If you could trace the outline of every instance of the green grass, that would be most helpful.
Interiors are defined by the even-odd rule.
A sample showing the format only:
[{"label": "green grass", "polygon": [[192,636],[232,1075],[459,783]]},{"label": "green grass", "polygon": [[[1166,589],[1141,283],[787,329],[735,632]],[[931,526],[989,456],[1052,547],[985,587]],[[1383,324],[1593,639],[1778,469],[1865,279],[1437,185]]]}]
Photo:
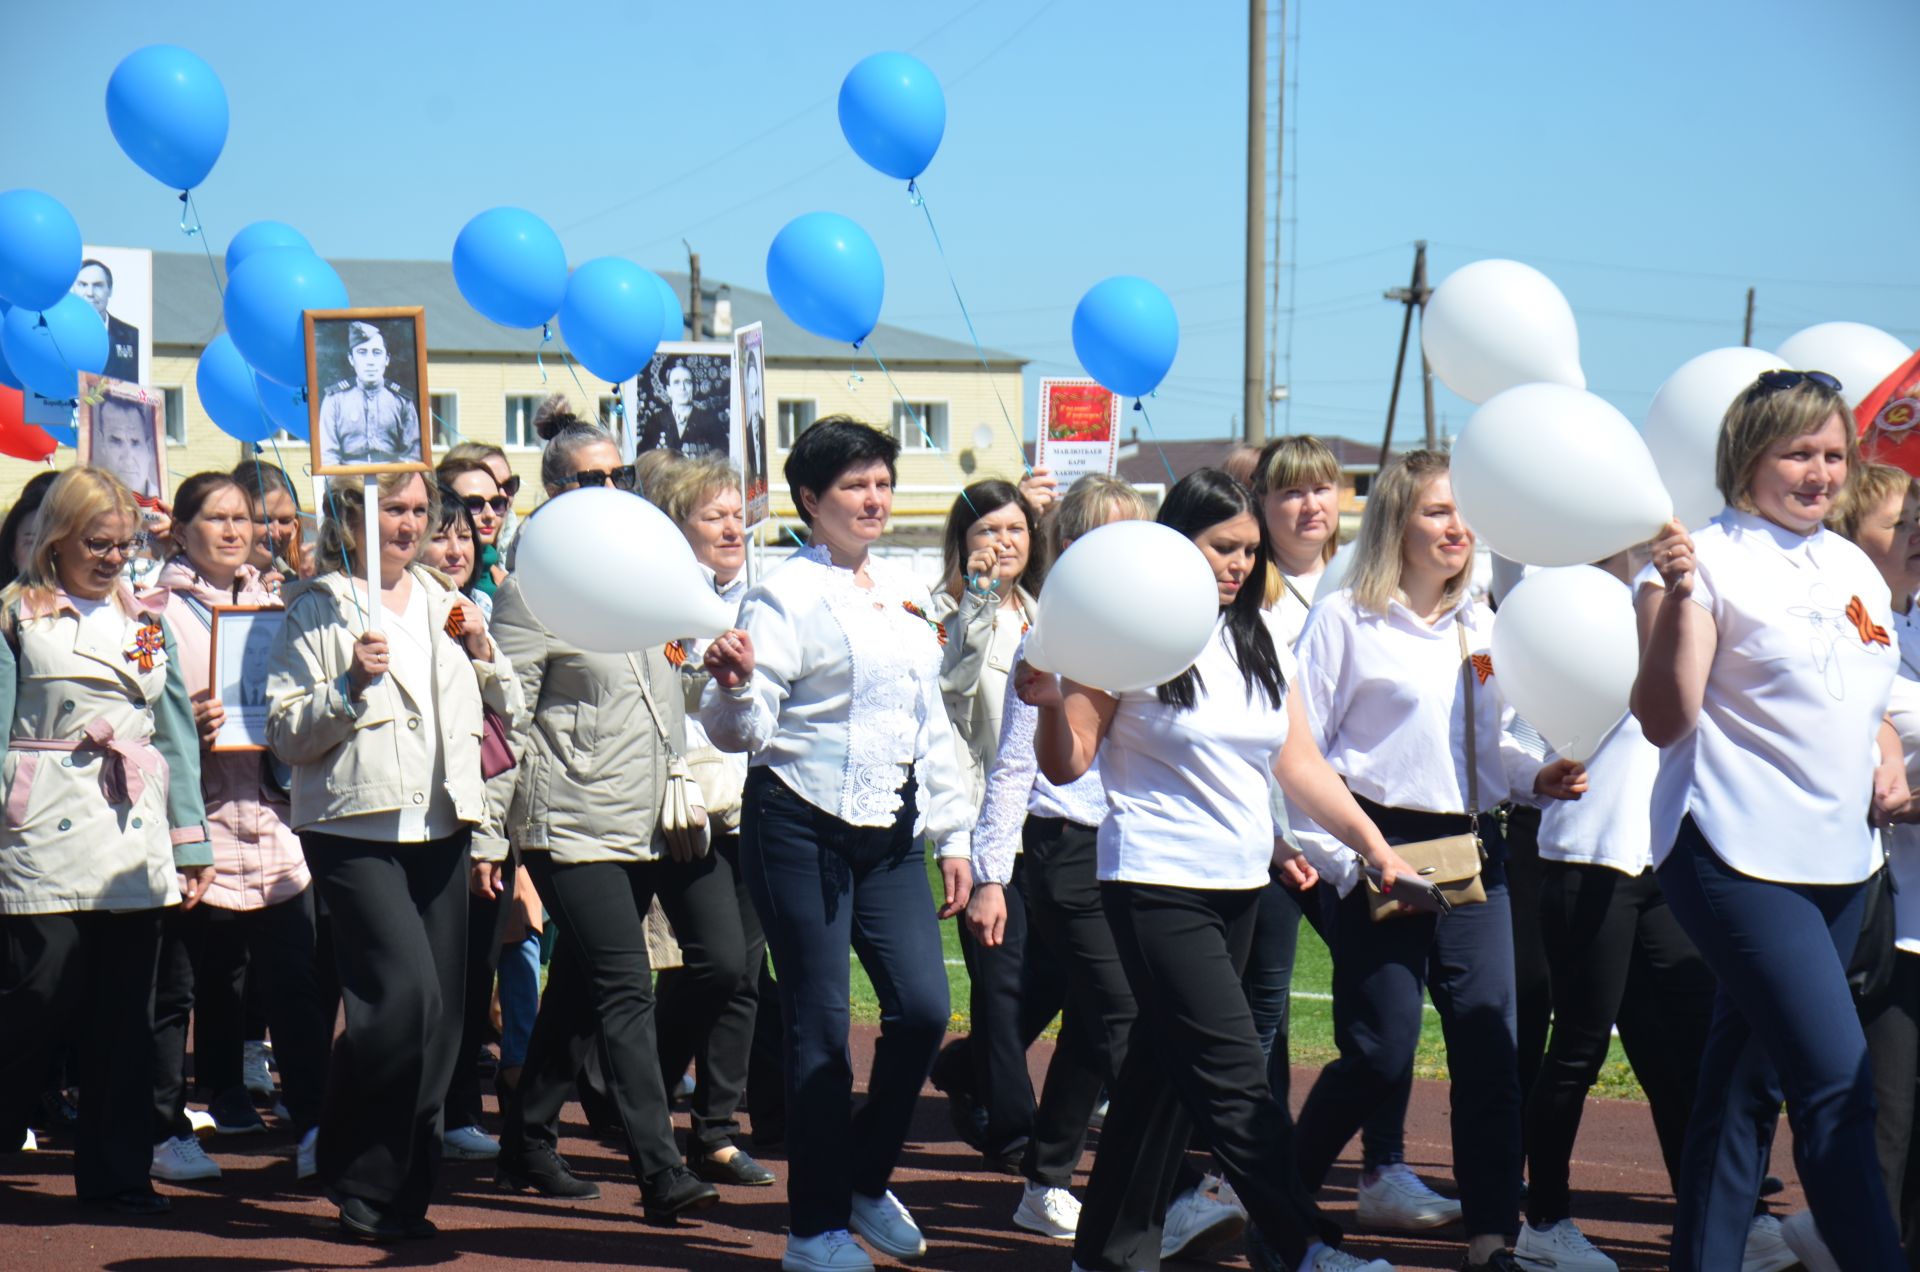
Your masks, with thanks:
[{"label": "green grass", "polygon": [[[1319,1067],[1338,1055],[1333,1036],[1332,1003],[1323,998],[1298,996],[1330,994],[1332,982],[1331,956],[1316,932],[1302,924],[1295,970],[1289,1045],[1293,1063]],[[952,1031],[965,1032],[968,1028],[969,979],[963,964],[955,921],[941,924],[943,953],[950,990]],[[1438,1014],[1430,1007],[1425,1011],[1421,1038],[1414,1063],[1417,1077],[1447,1079],[1446,1051]],[[1592,1093],[1601,1098],[1644,1099],[1616,1037]],[[870,981],[855,958],[851,977],[851,1004],[855,1020],[872,1023],[879,1020],[879,1005]],[[942,893],[937,863],[928,860],[930,885],[936,901]],[[1047,1031],[1050,1038],[1058,1022]]]}]

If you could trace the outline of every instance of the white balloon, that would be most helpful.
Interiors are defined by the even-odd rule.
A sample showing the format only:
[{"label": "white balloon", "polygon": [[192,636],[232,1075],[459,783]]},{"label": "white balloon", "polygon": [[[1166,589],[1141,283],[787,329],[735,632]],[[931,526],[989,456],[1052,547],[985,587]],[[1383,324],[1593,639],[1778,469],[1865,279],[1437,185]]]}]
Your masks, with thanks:
[{"label": "white balloon", "polygon": [[1451,274],[1433,291],[1421,319],[1421,345],[1435,374],[1456,394],[1477,405],[1518,384],[1547,382],[1584,390],[1586,382],[1580,363],[1578,333],[1571,306],[1550,278],[1529,266],[1512,260],[1492,259],[1470,263]]},{"label": "white balloon", "polygon": [[1842,396],[1851,409],[1910,358],[1914,351],[1886,331],[1856,322],[1828,322],[1806,328],[1787,338],[1777,349],[1778,365],[1801,370],[1822,370],[1836,377],[1842,384]]},{"label": "white balloon", "polygon": [[514,573],[529,609],[552,634],[584,651],[615,653],[637,652],[681,638],[715,638],[734,624],[736,610],[716,594],[678,526],[654,505],[629,492],[599,487],[572,490],[544,503],[524,524],[517,541]]},{"label": "white balloon", "polygon": [[1640,435],[1618,410],[1592,393],[1557,384],[1530,384],[1502,392],[1474,411],[1452,451],[1452,488],[1460,513],[1490,550],[1527,565],[1562,566],[1594,562],[1654,536],[1672,516],[1673,505]]},{"label": "white balloon", "polygon": [[1715,483],[1715,455],[1723,417],[1734,399],[1764,371],[1785,366],[1779,354],[1746,347],[1726,347],[1695,356],[1675,371],[1656,392],[1640,432],[1674,504],[1674,515],[1690,530],[1699,530],[1721,511],[1725,503]]},{"label": "white balloon", "polygon": [[1153,522],[1127,520],[1110,523],[1076,539],[1050,569],[1024,659],[1033,666],[1114,694],[1154,687],[1176,677],[1196,661],[1212,637],[1219,615],[1218,589],[1213,571],[1201,550],[1180,532]]},{"label": "white balloon", "polygon": [[1562,756],[1584,763],[1627,711],[1638,664],[1638,639],[1630,589],[1607,572],[1586,565],[1535,572],[1516,585],[1499,608],[1491,639],[1492,664],[1504,697]]}]

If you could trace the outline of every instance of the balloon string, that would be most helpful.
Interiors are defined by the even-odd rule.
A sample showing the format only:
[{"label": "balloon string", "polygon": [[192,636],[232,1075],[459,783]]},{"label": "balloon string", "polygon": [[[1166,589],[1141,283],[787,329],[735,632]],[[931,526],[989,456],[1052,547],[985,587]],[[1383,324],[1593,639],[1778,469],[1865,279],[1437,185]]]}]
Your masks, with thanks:
[{"label": "balloon string", "polygon": [[[563,351],[563,363],[567,368],[574,383],[586,400],[594,403],[595,419],[603,424],[607,421],[600,414],[596,397],[588,391],[578,375],[573,362],[569,354]],[[617,385],[616,386],[615,401],[618,402]]]},{"label": "balloon string", "polygon": [[[38,316],[37,327],[44,330],[49,341],[67,372],[75,376],[76,386],[76,396],[78,391],[78,371],[65,355],[51,326],[47,321],[43,312]],[[76,398],[57,400],[41,398],[50,405],[78,408],[80,401]],[[100,384],[86,399],[89,404],[97,403],[104,395],[104,384]]]},{"label": "balloon string", "polygon": [[1148,427],[1150,436],[1166,469],[1170,485],[1176,483],[1178,479],[1176,476],[1155,429],[1141,399],[1136,398],[1132,409],[1140,412]]},{"label": "balloon string", "polygon": [[1026,474],[1031,476],[1033,470],[1026,460],[1024,439],[1019,428],[1015,426],[984,353],[984,350],[946,254],[929,206],[916,180],[910,180],[908,186],[910,201],[921,209],[925,217],[939,256],[947,275],[981,365],[1001,411],[1008,430],[1016,442],[1016,454]]},{"label": "balloon string", "polygon": [[[351,576],[352,561],[349,559],[343,563],[343,570],[349,573],[347,589],[353,600],[357,614],[361,622],[363,634],[372,630],[367,608],[361,604],[356,585],[358,581]],[[330,513],[337,526],[344,528],[345,523],[340,513],[338,501],[331,480],[324,483],[325,497]],[[368,545],[360,544],[361,557],[364,564]],[[375,598],[369,597],[369,604]],[[374,545],[375,552],[378,547]]]},{"label": "balloon string", "polygon": [[[869,335],[868,351],[894,391],[901,405],[912,420],[920,435],[927,450],[937,452],[943,449],[935,444],[924,424],[919,413],[905,396],[873,344]],[[977,520],[981,515],[963,486],[960,493]]]},{"label": "balloon string", "polygon": [[[192,238],[198,238],[202,247],[216,291],[224,305],[224,289],[206,237],[202,231],[202,224],[190,191],[181,193],[183,208],[181,227],[183,233]],[[186,217],[190,211],[194,224],[190,227],[186,224]]]},{"label": "balloon string", "polygon": [[536,361],[536,366],[539,371],[542,384],[548,383],[548,375],[545,369],[542,354],[545,345],[552,341],[553,335],[550,323],[542,323],[542,341],[535,351]]},{"label": "balloon string", "polygon": [[[191,203],[191,191],[183,190],[178,197],[182,207],[179,228],[184,235],[191,238],[201,235],[202,229],[198,216]],[[188,223],[191,214],[193,223]]]}]

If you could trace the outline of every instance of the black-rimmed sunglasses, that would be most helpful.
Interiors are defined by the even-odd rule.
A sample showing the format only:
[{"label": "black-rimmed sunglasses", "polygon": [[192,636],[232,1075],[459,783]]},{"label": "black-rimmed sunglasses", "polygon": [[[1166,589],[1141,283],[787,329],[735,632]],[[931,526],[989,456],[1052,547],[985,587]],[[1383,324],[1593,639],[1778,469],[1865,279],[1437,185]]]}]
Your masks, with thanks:
[{"label": "black-rimmed sunglasses", "polygon": [[498,483],[503,493],[510,498],[516,498],[521,487],[521,478],[517,473]]},{"label": "black-rimmed sunglasses", "polygon": [[463,501],[469,512],[477,515],[489,509],[498,517],[505,517],[512,509],[512,499],[506,495],[495,496],[491,498],[477,495],[463,496]]},{"label": "black-rimmed sunglasses", "polygon": [[636,470],[633,465],[625,465],[611,470],[583,470],[575,473],[569,480],[572,487],[577,488],[611,485],[621,490],[630,492],[635,488]]},{"label": "black-rimmed sunglasses", "polygon": [[1763,372],[1757,377],[1757,381],[1769,394],[1792,389],[1805,382],[1811,382],[1836,394],[1841,393],[1842,385],[1837,378],[1823,371],[1801,371],[1777,369]]}]

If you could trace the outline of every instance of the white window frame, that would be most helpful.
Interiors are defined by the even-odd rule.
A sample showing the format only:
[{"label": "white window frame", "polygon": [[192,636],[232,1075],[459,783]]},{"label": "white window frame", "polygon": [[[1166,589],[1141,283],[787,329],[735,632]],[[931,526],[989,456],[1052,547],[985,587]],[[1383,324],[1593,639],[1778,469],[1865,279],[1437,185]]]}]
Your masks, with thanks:
[{"label": "white window frame", "polygon": [[782,437],[781,408],[790,404],[796,406],[805,404],[811,408],[812,418],[807,427],[810,427],[819,420],[819,404],[817,398],[809,397],[776,398],[774,449],[781,452],[789,451],[800,434],[796,432],[790,440]]},{"label": "white window frame", "polygon": [[[181,386],[160,386],[163,409],[163,426],[168,446],[184,448],[188,443],[188,434],[185,407],[185,389]],[[174,426],[177,422],[178,427],[177,434]]]},{"label": "white window frame", "polygon": [[[951,454],[953,447],[953,415],[950,399],[932,398],[916,400],[910,399],[905,404],[896,398],[891,404],[890,422],[903,452],[915,452],[923,454]],[[927,435],[938,436],[927,423],[923,409],[937,406],[944,415],[945,436],[943,444],[929,447],[920,429],[925,426]],[[910,409],[921,416],[919,425],[904,414]]]},{"label": "white window frame", "polygon": [[[502,442],[503,449],[512,452],[535,452],[541,449],[537,433],[532,431],[532,421],[542,399],[542,394],[509,393],[504,395],[503,403],[504,411]],[[512,405],[517,401],[530,402],[531,407],[526,415],[526,426],[532,440],[528,442],[518,442],[513,439],[511,429],[513,418]]]},{"label": "white window frame", "polygon": [[[431,391],[428,396],[429,419],[427,423],[429,437],[436,452],[457,444],[465,438],[460,426],[460,404],[458,392]],[[436,425],[432,417],[436,414],[432,404],[435,398],[449,400],[452,405],[450,424],[451,440],[443,444],[435,434]]]}]

